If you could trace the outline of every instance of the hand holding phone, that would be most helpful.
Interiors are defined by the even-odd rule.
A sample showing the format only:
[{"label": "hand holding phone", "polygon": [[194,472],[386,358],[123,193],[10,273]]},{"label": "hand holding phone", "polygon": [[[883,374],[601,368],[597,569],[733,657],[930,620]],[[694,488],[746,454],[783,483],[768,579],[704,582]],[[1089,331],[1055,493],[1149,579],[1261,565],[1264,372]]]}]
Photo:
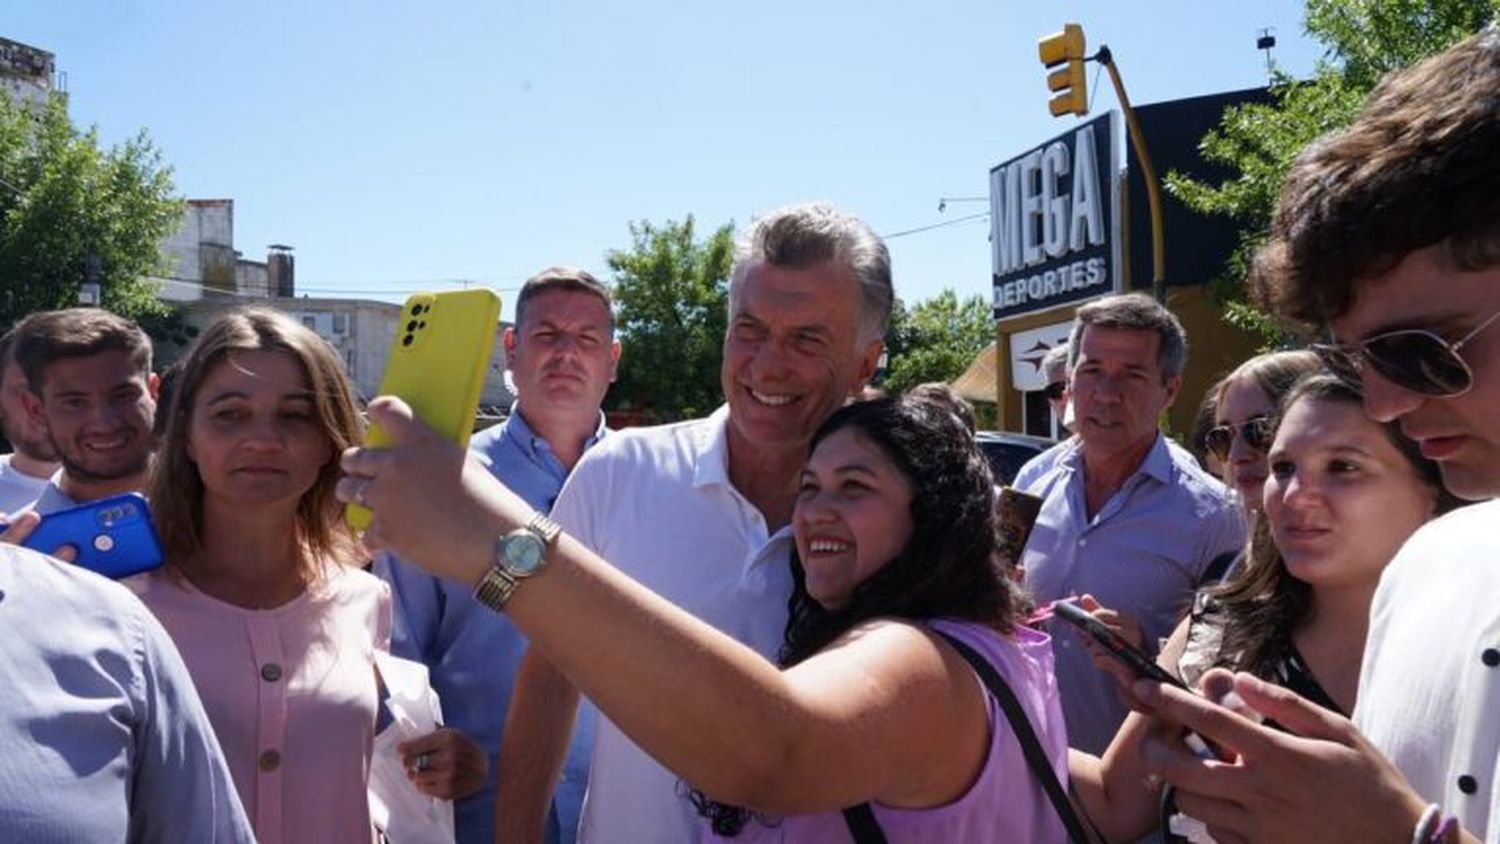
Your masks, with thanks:
[{"label": "hand holding phone", "polygon": [[[34,529],[19,543],[25,547],[67,560],[104,576],[118,579],[159,567],[165,561],[162,549],[152,523],[146,499],[138,494],[128,493],[91,502],[42,516]],[[72,556],[58,553],[66,547],[73,550]]]},{"label": "hand holding phone", "polygon": [[[1164,669],[1139,648],[1128,641],[1094,617],[1090,612],[1071,602],[1058,600],[1053,608],[1054,616],[1063,619],[1083,631],[1102,647],[1103,651],[1124,665],[1138,677],[1174,686],[1187,691],[1192,691],[1182,680]],[[1220,758],[1199,735],[1187,731],[1183,736],[1183,742],[1198,756],[1205,759],[1216,759]]]},{"label": "hand holding phone", "polygon": [[[405,302],[377,394],[400,396],[426,425],[463,447],[468,444],[488,368],[495,335],[499,327],[500,298],[487,288],[470,290],[414,294]],[[371,511],[353,502],[346,507],[346,520],[358,530],[368,527]],[[371,425],[365,436],[365,447],[389,446],[390,438],[376,425]]]},{"label": "hand holding phone", "polygon": [[1101,622],[1088,611],[1070,601],[1058,601],[1053,608],[1053,614],[1083,631],[1109,655],[1127,667],[1138,677],[1171,684],[1181,688],[1187,688],[1180,679],[1163,669],[1147,654]]}]

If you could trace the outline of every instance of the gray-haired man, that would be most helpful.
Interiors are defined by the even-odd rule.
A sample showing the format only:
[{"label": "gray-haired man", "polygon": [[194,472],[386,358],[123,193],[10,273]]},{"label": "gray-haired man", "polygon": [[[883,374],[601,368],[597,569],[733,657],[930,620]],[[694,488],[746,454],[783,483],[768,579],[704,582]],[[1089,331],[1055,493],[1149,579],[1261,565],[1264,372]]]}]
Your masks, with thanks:
[{"label": "gray-haired man", "polygon": [[[735,251],[721,377],[728,404],[704,419],[617,434],[585,455],[564,488],[551,514],[574,536],[642,584],[770,657],[780,648],[791,586],[789,524],[798,478],[814,431],[851,394],[861,389],[876,368],[893,297],[887,249],[862,221],[826,205],[780,208],[757,221]],[[534,650],[521,664],[501,755],[499,837],[507,841],[535,841],[541,829],[546,798],[556,780],[578,692]],[[653,842],[693,840],[700,822],[675,778],[601,716],[580,833],[583,842]]]}]

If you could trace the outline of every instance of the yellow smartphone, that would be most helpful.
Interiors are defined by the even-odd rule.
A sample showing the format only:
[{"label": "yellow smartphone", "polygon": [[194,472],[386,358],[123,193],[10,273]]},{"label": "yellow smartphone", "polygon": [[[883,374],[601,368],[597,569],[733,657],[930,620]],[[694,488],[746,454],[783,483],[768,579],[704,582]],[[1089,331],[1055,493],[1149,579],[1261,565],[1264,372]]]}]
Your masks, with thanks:
[{"label": "yellow smartphone", "polygon": [[[409,404],[418,417],[442,435],[465,447],[469,442],[499,323],[500,297],[488,288],[471,290],[413,294],[404,304],[377,395],[397,395]],[[367,527],[372,515],[369,510],[351,502],[346,507],[346,520],[358,530]],[[365,446],[374,448],[390,445],[389,435],[372,423],[366,431]]]}]

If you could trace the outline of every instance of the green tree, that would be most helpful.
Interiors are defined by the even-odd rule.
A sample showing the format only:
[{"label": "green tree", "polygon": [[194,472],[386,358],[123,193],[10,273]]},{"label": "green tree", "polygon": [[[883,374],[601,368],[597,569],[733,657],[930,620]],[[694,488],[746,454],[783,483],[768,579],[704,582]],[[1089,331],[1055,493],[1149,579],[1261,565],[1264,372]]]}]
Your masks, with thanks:
[{"label": "green tree", "polygon": [[7,326],[30,312],[75,305],[83,282],[96,280],[101,287],[104,307],[133,318],[165,316],[167,309],[156,297],[157,285],[148,278],[161,273],[163,258],[158,245],[180,221],[182,206],[159,151],[144,132],[119,145],[101,149],[96,127],[81,132],[69,119],[63,98],[54,98],[42,107],[26,106],[0,94],[0,292],[0,326]]},{"label": "green tree", "polygon": [[1234,175],[1215,185],[1174,173],[1167,175],[1166,188],[1197,212],[1227,215],[1241,224],[1241,241],[1212,287],[1234,325],[1257,331],[1272,341],[1280,337],[1276,324],[1245,301],[1243,282],[1255,249],[1263,242],[1280,187],[1295,157],[1316,137],[1349,124],[1382,76],[1442,50],[1500,18],[1500,0],[1308,0],[1304,22],[1306,33],[1327,48],[1309,81],[1298,81],[1278,72],[1273,80],[1270,103],[1241,105],[1227,110],[1219,127],[1204,138],[1200,147],[1205,160],[1227,165]]},{"label": "green tree", "polygon": [[698,239],[692,216],[682,221],[656,225],[646,221],[631,224],[632,248],[608,252],[606,260],[613,274],[618,326],[624,348],[618,381],[611,393],[612,407],[642,410],[652,421],[668,421],[705,415],[724,401],[720,381],[722,345],[727,323],[728,280],[733,249],[732,224],[723,225],[706,238]]},{"label": "green tree", "polygon": [[887,335],[888,364],[882,387],[891,392],[899,392],[921,383],[934,381],[949,382],[964,372],[979,352],[992,342],[994,334],[991,310],[984,298],[977,295],[960,300],[953,290],[945,289],[939,294],[908,309],[898,300],[893,307],[891,323]]}]

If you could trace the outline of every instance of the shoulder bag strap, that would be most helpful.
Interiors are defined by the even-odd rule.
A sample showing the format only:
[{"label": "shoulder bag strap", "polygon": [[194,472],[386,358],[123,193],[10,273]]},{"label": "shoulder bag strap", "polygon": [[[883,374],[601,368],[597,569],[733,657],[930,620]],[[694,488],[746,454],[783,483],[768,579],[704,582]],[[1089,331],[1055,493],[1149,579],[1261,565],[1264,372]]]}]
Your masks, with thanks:
[{"label": "shoulder bag strap", "polygon": [[842,813],[853,839],[854,844],[886,844],[887,840],[874,815],[870,803],[866,802],[844,809]]},{"label": "shoulder bag strap", "polygon": [[1085,830],[1036,735],[1027,715],[1012,690],[995,668],[970,646],[949,634],[934,630],[946,640],[971,666],[1000,705],[1006,716],[1034,775],[1040,783],[1061,819],[1071,841],[1077,844],[1086,844],[1091,840]]}]

